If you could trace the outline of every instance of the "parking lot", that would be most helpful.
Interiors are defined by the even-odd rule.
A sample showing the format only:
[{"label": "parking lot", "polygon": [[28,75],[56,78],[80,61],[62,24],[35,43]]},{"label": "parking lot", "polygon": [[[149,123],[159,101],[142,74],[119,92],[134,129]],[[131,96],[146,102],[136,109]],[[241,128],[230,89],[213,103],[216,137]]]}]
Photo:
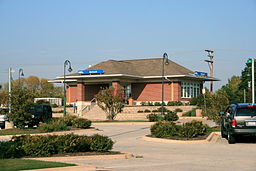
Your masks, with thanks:
[{"label": "parking lot", "polygon": [[[132,153],[134,157],[126,159],[93,159],[93,160],[81,158],[80,157],[74,158],[64,157],[54,159],[49,157],[49,161],[59,161],[81,165],[91,165],[95,166],[100,170],[131,171],[129,170],[140,171],[154,171],[158,170],[165,171],[179,170],[184,171],[243,171],[255,171],[256,165],[256,140],[240,140],[235,144],[228,144],[227,140],[217,136],[216,140],[212,142],[203,141],[202,143],[196,144],[192,143],[162,142],[144,141],[141,137],[150,134],[150,127],[152,123],[148,122],[142,123],[140,122],[136,123],[95,123],[91,125],[99,130],[90,131],[82,130],[73,133],[82,135],[83,134],[90,135],[96,133],[106,135],[113,139],[115,142],[113,151],[127,152]],[[202,119],[206,123],[213,126],[215,123]],[[179,120],[183,122],[188,120]]]},{"label": "parking lot", "polygon": [[101,168],[116,170],[139,170],[147,171],[164,170],[172,170],[207,171],[223,170],[232,171],[234,170],[239,171],[246,171],[255,170],[256,166],[256,144],[254,142],[246,141],[241,141],[235,144],[229,145],[225,139],[219,138],[216,143],[202,144],[175,144],[151,142],[140,140],[140,137],[149,134],[150,124],[135,123],[131,124],[125,123],[99,124],[101,123],[92,125],[101,130],[103,130],[98,133],[110,136],[116,142],[113,150],[124,152],[129,152],[133,153],[135,157],[130,159],[97,160],[93,161],[76,161],[79,163],[91,164]]}]

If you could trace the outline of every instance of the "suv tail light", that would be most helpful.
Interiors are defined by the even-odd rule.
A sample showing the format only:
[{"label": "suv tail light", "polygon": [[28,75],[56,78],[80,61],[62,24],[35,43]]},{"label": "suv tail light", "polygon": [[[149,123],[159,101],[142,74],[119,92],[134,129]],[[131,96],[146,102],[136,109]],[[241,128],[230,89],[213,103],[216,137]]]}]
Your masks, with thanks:
[{"label": "suv tail light", "polygon": [[237,119],[232,119],[232,125],[231,123],[232,127],[232,128],[236,128],[237,125],[236,120]]}]

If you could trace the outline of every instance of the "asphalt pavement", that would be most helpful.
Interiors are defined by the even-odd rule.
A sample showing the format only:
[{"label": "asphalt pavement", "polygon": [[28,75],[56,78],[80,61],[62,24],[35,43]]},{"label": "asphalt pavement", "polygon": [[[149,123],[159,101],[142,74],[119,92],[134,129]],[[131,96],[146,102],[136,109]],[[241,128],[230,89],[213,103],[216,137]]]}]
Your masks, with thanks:
[{"label": "asphalt pavement", "polygon": [[220,138],[216,143],[202,144],[174,144],[143,141],[139,138],[150,133],[150,124],[141,124],[137,123],[131,124],[94,124],[95,127],[103,131],[99,133],[110,136],[115,141],[114,150],[116,151],[131,152],[136,157],[129,159],[101,160],[91,161],[83,161],[88,164],[107,169],[125,171],[131,170],[138,171],[154,171],[158,170],[163,171],[179,170],[186,171],[219,171],[217,170],[226,171],[256,171],[256,142],[240,142],[232,145],[228,144],[226,140]]},{"label": "asphalt pavement", "polygon": [[[214,143],[191,144],[169,143],[144,141],[140,138],[149,134],[151,123],[94,123],[92,126],[99,129],[99,131],[90,132],[86,132],[83,134],[90,134],[97,133],[109,136],[115,141],[113,151],[129,152],[133,154],[134,158],[125,159],[79,160],[73,160],[69,162],[83,165],[93,165],[100,170],[104,169],[108,170],[123,171],[191,171],[256,171],[256,145],[255,141],[241,141],[235,144],[228,144],[225,139],[220,138]],[[202,120],[210,125],[214,125],[214,123],[206,120]],[[64,161],[69,163],[68,159]]]}]

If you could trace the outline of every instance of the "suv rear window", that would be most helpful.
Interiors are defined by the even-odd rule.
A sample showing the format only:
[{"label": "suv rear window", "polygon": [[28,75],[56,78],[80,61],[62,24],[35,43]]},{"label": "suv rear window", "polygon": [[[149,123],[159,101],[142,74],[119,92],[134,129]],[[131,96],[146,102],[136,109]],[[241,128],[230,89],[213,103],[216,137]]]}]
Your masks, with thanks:
[{"label": "suv rear window", "polygon": [[237,116],[256,116],[256,107],[246,107],[242,108],[237,108],[236,115]]}]

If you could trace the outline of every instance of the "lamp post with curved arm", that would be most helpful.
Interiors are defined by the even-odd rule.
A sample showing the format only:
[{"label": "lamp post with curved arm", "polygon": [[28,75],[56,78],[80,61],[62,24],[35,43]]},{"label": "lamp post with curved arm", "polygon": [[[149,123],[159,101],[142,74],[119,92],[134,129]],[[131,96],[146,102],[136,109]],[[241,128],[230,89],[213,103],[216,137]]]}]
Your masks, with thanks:
[{"label": "lamp post with curved arm", "polygon": [[66,81],[65,83],[66,79],[66,67],[68,64],[69,68],[68,66],[68,71],[71,72],[72,70],[71,66],[71,62],[68,60],[67,59],[64,63],[64,77],[63,81],[64,87],[64,116],[66,116]]},{"label": "lamp post with curved arm", "polygon": [[20,77],[23,76],[24,76],[23,69],[20,68],[19,71],[19,78],[18,80],[19,84],[19,88],[20,86]]},{"label": "lamp post with curved arm", "polygon": [[163,110],[164,104],[164,65],[165,65],[169,64],[168,60],[168,56],[167,53],[165,53],[163,54],[162,65],[162,96],[161,111],[162,116],[164,113],[164,108]]}]

